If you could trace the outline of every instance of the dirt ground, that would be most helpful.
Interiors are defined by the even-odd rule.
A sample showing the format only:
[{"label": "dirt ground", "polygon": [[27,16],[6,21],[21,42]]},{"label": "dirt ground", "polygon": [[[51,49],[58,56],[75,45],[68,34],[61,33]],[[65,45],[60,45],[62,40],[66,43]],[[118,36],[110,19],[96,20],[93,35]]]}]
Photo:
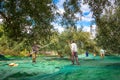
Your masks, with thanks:
[{"label": "dirt ground", "polygon": [[[49,57],[41,56],[37,57],[37,61],[36,63],[32,63],[31,57],[22,58],[14,57],[9,57],[9,58],[5,60],[1,60],[0,58],[0,80],[119,80],[120,78],[120,57],[114,56],[105,56],[104,60],[103,58],[102,60],[99,56],[93,57],[95,56],[90,55],[87,57],[86,57],[83,55],[79,55],[79,59],[80,65],[72,65],[70,60],[67,57],[63,58],[53,57]],[[10,66],[11,63],[17,64],[14,66]]]}]

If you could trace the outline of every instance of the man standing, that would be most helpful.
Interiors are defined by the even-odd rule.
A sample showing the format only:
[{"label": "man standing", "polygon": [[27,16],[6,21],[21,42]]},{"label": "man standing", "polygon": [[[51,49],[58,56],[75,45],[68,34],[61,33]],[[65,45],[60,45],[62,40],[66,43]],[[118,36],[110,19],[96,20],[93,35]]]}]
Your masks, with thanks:
[{"label": "man standing", "polygon": [[35,43],[37,42],[34,42],[34,45],[32,47],[32,62],[36,62],[36,56],[39,50],[40,46]]},{"label": "man standing", "polygon": [[101,58],[104,58],[105,54],[105,52],[102,48],[100,51]]},{"label": "man standing", "polygon": [[77,48],[77,44],[73,41],[72,40],[71,47],[71,54],[72,52],[71,56],[72,54],[71,61],[72,59],[72,64],[74,64],[74,59],[75,59],[77,64],[79,65],[78,58],[78,56],[77,51],[78,53]]},{"label": "man standing", "polygon": [[89,53],[86,49],[86,53],[85,54],[87,58],[89,55]]}]

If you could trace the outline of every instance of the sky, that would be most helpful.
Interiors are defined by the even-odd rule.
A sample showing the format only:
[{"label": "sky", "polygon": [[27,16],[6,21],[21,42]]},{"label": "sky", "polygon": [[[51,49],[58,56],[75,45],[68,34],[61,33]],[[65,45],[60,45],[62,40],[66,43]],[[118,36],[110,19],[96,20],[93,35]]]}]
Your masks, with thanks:
[{"label": "sky", "polygon": [[[82,4],[81,2],[81,9],[83,13],[81,14],[84,16],[82,16],[80,21],[77,21],[77,26],[78,28],[82,26],[84,26],[83,31],[85,31],[89,32],[90,30],[90,28],[89,28],[91,24],[91,22],[95,22],[94,18],[92,18],[92,14],[94,13],[91,12],[88,4]],[[61,15],[62,14],[64,13],[63,4],[65,0],[53,0],[53,1],[57,6],[59,8],[58,13],[59,11]],[[65,29],[59,25],[55,23],[52,24],[56,27],[55,28],[59,30],[59,32],[61,32]],[[76,16],[80,16],[78,15],[76,14]],[[92,25],[97,26],[95,24]],[[83,0],[82,1],[83,3]]]}]

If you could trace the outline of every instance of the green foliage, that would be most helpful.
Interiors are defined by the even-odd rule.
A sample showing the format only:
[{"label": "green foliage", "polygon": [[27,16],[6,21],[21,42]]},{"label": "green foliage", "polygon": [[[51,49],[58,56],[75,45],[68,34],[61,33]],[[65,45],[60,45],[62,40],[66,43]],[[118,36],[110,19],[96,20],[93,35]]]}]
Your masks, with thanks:
[{"label": "green foliage", "polygon": [[[51,34],[52,25],[51,24],[52,21],[54,16],[53,15],[52,9],[53,3],[52,5],[52,0],[8,0],[6,1],[6,0],[4,1],[5,3],[4,7],[6,11],[4,12],[0,12],[1,17],[2,15],[4,25],[4,29],[5,35],[9,37],[11,39],[18,42],[24,40],[25,37],[28,41],[29,42],[33,41],[33,40],[37,41],[42,40],[40,41],[48,39]],[[32,31],[28,34],[28,30]],[[31,20],[27,20],[28,16],[30,19]],[[33,23],[34,20],[34,25]],[[32,28],[29,27],[31,26]]]},{"label": "green foliage", "polygon": [[72,40],[75,40],[78,46],[78,53],[81,54],[85,52],[87,50],[92,51],[90,52],[94,52],[97,51],[93,49],[96,47],[97,49],[96,42],[95,41],[90,39],[90,34],[87,32],[83,32],[78,30],[77,32],[73,27],[72,29],[71,27],[67,29],[61,33],[55,33],[54,36],[51,37],[51,42],[54,43],[50,45],[50,49],[53,50],[57,51],[58,53],[58,55],[63,56],[67,56],[65,55],[70,56],[71,56],[70,44]]},{"label": "green foliage", "polygon": [[[5,11],[0,11],[0,14],[3,20],[3,24],[2,28],[0,25],[0,38],[1,36],[0,45],[1,43],[0,47],[3,48],[3,53],[5,49],[12,50],[16,52],[17,53],[13,53],[16,54],[20,55],[20,52],[25,50],[26,48],[29,52],[31,50],[31,46],[33,43],[35,41],[40,44],[44,44],[49,39],[52,34],[51,29],[54,27],[51,24],[54,18],[53,13],[54,4],[52,4],[52,0],[4,0],[4,7]],[[29,34],[28,32],[29,30]]]},{"label": "green foliage", "polygon": [[[12,39],[7,38],[4,34],[0,39],[0,54],[8,55],[17,56],[23,56],[23,54],[21,54],[21,51],[24,51],[26,48],[26,51],[30,51],[30,47],[32,47],[25,44],[25,40],[19,43],[11,40]],[[26,54],[27,53],[24,53],[24,57]],[[29,48],[28,49],[28,47],[29,47]]]},{"label": "green foliage", "polygon": [[[56,5],[52,4],[52,0],[4,0],[5,2],[4,8],[7,11],[3,12],[0,11],[0,14],[2,18],[4,23],[2,27],[0,25],[0,47],[3,53],[15,54],[20,54],[24,55],[26,52],[26,50],[29,51],[31,50],[31,46],[33,43],[35,41],[43,46],[49,44],[51,45],[46,46],[46,49],[42,48],[45,50],[53,50],[57,51],[60,55],[61,56],[66,55],[70,55],[70,47],[69,45],[71,40],[75,40],[77,43],[79,50],[80,53],[82,53],[86,50],[97,53],[99,48],[98,45],[112,52],[116,53],[120,53],[120,38],[119,40],[120,32],[119,20],[120,18],[120,10],[119,6],[120,2],[119,0],[115,0],[116,7],[112,6],[110,0],[83,0],[83,2],[89,4],[90,9],[93,13],[93,18],[95,18],[97,26],[98,26],[98,33],[97,38],[98,46],[95,41],[90,39],[90,34],[86,32],[82,32],[81,30],[77,30],[75,22],[81,19],[81,17],[76,17],[76,13],[77,14],[81,15],[82,13],[80,9],[81,5],[79,0],[67,0],[65,1],[63,6],[65,11],[62,15],[55,13],[55,6]],[[60,20],[61,25],[62,25],[66,26],[66,30],[60,34],[57,32],[53,30],[53,26],[51,24],[52,21],[56,21],[54,19],[60,17],[61,17],[62,20]],[[103,11],[107,11],[106,15],[102,15]],[[110,10],[106,10],[108,9],[107,7],[113,8]],[[113,9],[114,7],[114,11],[110,11]],[[27,20],[28,17],[31,20]],[[114,13],[114,14],[111,13],[115,12]],[[30,31],[30,33],[27,32]],[[15,51],[16,53],[13,52]]]},{"label": "green foliage", "polygon": [[119,41],[120,43],[119,35],[120,37],[119,29],[120,31],[119,21],[120,13],[119,15],[120,11],[120,1],[118,0],[114,0],[112,3],[111,0],[85,0],[85,3],[88,3],[90,7],[91,11],[93,11],[93,17],[96,19],[96,23],[98,27],[97,31],[98,29],[97,41],[99,45],[100,46],[107,50],[108,51],[112,53],[120,53],[120,46],[118,45],[120,45]]},{"label": "green foliage", "polygon": [[120,13],[119,15],[120,11],[120,9],[118,6],[118,9],[117,7],[114,13],[115,14],[108,14],[110,15],[107,14],[102,17],[99,23],[98,32],[98,39],[97,40],[100,46],[101,46],[107,50],[113,53],[113,52],[116,53],[120,53],[120,45],[119,47],[120,43],[120,38],[119,40],[120,32],[120,27],[119,23]]},{"label": "green foliage", "polygon": [[89,4],[89,5],[91,9],[92,12],[93,10],[93,17],[97,20],[95,21],[99,20],[100,17],[103,12],[103,10],[107,7],[105,6],[110,6],[111,2],[110,0],[85,0],[84,2]]},{"label": "green foliage", "polygon": [[4,30],[3,31],[3,27],[4,26],[0,25],[0,39],[2,37]]},{"label": "green foliage", "polygon": [[24,50],[20,52],[20,56],[24,56],[23,57],[28,55],[29,53],[25,48]]}]

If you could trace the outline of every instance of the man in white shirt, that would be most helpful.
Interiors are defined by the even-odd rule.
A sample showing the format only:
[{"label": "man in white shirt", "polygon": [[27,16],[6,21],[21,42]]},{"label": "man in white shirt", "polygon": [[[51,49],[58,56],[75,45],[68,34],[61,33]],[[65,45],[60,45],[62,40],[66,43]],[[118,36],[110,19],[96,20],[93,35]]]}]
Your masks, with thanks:
[{"label": "man in white shirt", "polygon": [[105,54],[105,52],[102,48],[100,51],[101,58],[104,58]]},{"label": "man in white shirt", "polygon": [[71,47],[71,54],[72,52],[71,56],[72,54],[71,61],[72,59],[72,64],[74,64],[74,59],[75,59],[77,64],[79,65],[78,59],[78,55],[77,52],[78,52],[77,48],[77,44],[73,41],[72,40]]}]

